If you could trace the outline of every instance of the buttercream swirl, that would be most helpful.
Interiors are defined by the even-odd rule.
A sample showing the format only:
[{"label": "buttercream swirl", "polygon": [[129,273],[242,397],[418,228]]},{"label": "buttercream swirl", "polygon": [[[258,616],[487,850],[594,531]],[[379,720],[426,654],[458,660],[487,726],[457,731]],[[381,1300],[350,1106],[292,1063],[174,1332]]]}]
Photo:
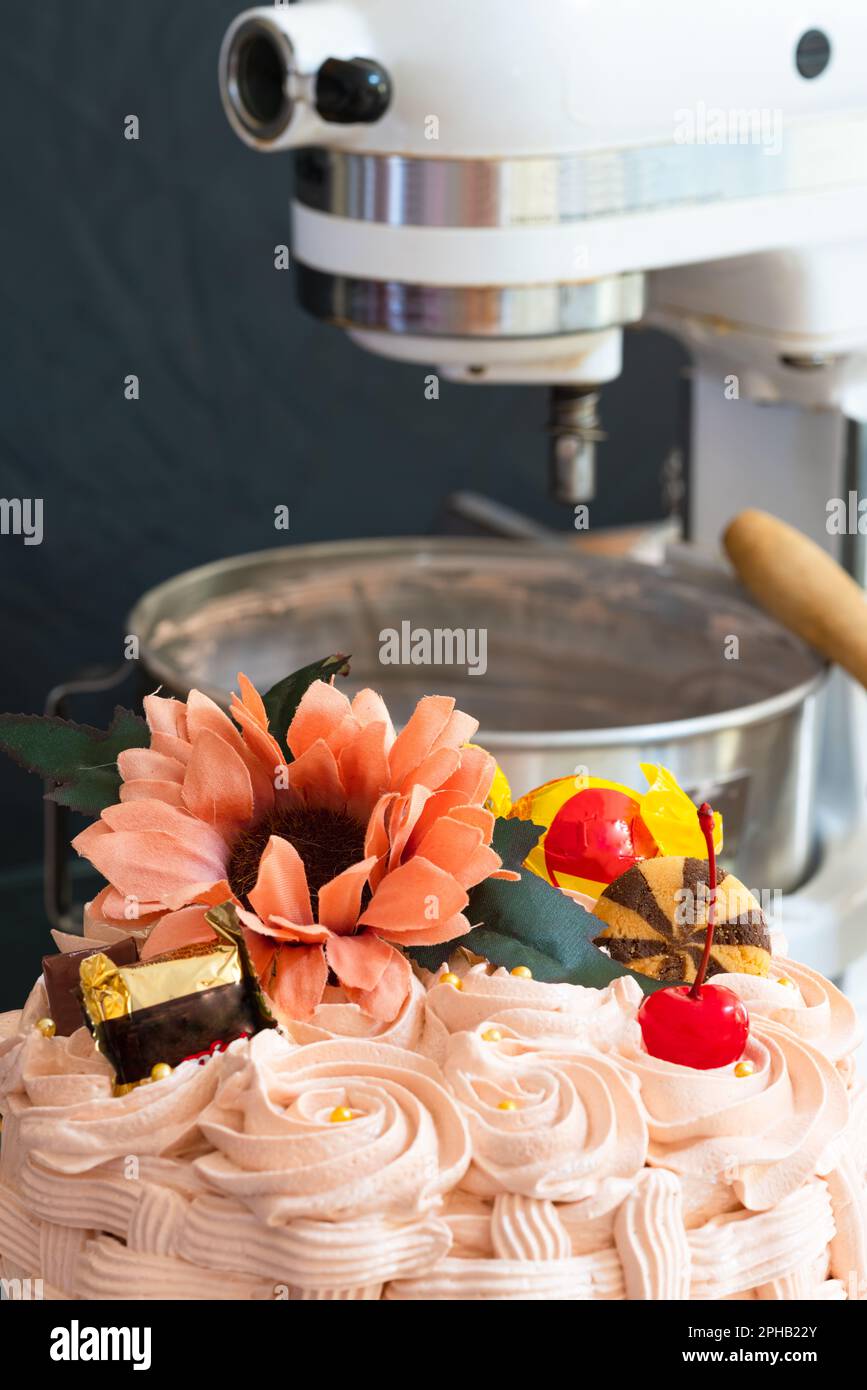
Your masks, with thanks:
[{"label": "buttercream swirl", "polygon": [[435,975],[424,971],[427,987],[427,1018],[423,1050],[440,1062],[445,1056],[450,1035],[475,1030],[483,1021],[508,1030],[514,1036],[528,1039],[554,1037],[565,1046],[570,1039],[581,1050],[611,1051],[626,1037],[643,996],[636,981],[624,976],[602,990],[564,984],[549,984],[514,975],[502,968],[494,969],[485,964],[471,964],[459,954],[449,962],[448,970],[458,975],[462,986],[458,989],[440,983],[445,967]]},{"label": "buttercream swirl", "polygon": [[631,1040],[618,1054],[621,1062],[638,1079],[649,1120],[649,1162],[680,1174],[706,1177],[711,1183],[723,1174],[746,1209],[765,1210],[780,1202],[831,1160],[832,1146],[846,1130],[850,1112],[844,1082],[826,1056],[794,1035],[786,1026],[758,1017],[753,1022],[744,1058],[754,1067],[750,1075],[737,1075],[733,1066],[701,1071],[653,1058],[644,1050],[637,1024]]},{"label": "buttercream swirl", "polygon": [[[437,1067],[416,1054],[382,1044],[360,1041],[329,1041],[292,1049],[266,1032],[251,1040],[249,1053],[201,1116],[200,1127],[216,1151],[198,1160],[197,1167],[213,1188],[236,1198],[269,1225],[299,1217],[339,1220],[375,1213],[408,1217],[428,1210],[463,1176],[469,1161],[469,1142],[465,1122]],[[350,1109],[353,1119],[334,1123],[330,1117],[339,1108]]]},{"label": "buttercream swirl", "polygon": [[468,1119],[474,1159],[463,1185],[468,1191],[493,1196],[503,1192],[571,1203],[589,1194],[598,1182],[610,1177],[632,1177],[643,1168],[647,1151],[647,1129],[635,1086],[617,1065],[596,1052],[559,1051],[554,1044],[526,1043],[519,1039],[487,1041],[481,1032],[461,1032],[450,1039],[443,1072]]},{"label": "buttercream swirl", "polygon": [[816,1047],[841,1068],[847,1079],[852,1073],[852,1056],[862,1040],[862,1031],[853,1005],[832,983],[811,968],[781,957],[774,957],[770,975],[723,974],[713,982],[731,989],[745,1003],[752,1018],[766,1018],[785,1026],[800,1038]]}]

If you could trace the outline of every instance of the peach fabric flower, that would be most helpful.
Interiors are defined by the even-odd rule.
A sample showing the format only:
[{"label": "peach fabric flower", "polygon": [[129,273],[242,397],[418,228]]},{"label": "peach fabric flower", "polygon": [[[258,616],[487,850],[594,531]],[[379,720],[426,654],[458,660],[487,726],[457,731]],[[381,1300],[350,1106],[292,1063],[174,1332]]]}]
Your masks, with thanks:
[{"label": "peach fabric flower", "polygon": [[495,818],[484,806],[496,766],[483,749],[465,747],[478,725],[445,697],[422,698],[405,728],[397,736],[381,696],[364,689],[351,701],[331,684],[316,680],[302,697],[286,737],[294,760],[288,764],[269,729],[264,703],[252,684],[241,674],[229,717],[206,695],[193,690],[185,704],[153,694],[143,702],[151,736],[149,749],[127,750],[117,760],[123,780],[119,801],[76,838],[75,846],[110,882],[90,907],[91,914],[112,925],[150,925],[143,957],[213,936],[204,916],[208,906],[234,900],[260,980],[279,1011],[293,1018],[307,1018],[319,1003],[330,978],[368,1015],[387,1022],[396,1017],[410,988],[411,966],[398,947],[439,943],[467,933],[467,889],[492,875],[511,877],[490,845]]}]

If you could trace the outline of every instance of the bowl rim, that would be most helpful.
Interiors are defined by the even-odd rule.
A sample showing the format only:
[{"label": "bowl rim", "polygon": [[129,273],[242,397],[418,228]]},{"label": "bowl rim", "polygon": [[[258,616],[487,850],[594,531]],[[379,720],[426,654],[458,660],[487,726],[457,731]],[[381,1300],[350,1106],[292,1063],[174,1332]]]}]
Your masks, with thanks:
[{"label": "bowl rim", "polygon": [[[222,584],[212,597],[218,597],[225,580],[238,572],[262,567],[279,569],[288,562],[323,561],[331,554],[350,561],[356,554],[369,560],[398,558],[409,553],[419,559],[426,549],[438,555],[453,553],[466,558],[469,548],[488,555],[513,555],[517,546],[528,556],[558,554],[565,562],[582,554],[558,538],[548,541],[487,537],[437,536],[356,538],[273,547],[219,559],[185,570],[154,586],[140,596],[126,618],[126,632],[139,637],[139,657],[144,668],[162,684],[185,695],[195,687],[226,708],[228,691],[204,682],[193,686],[157,654],[150,642],[157,623],[165,619],[169,600],[177,593],[205,586],[218,576]],[[820,694],[829,677],[829,664],[791,633],[786,634],[817,662],[816,673],[798,684],[762,700],[705,715],[648,723],[589,729],[558,729],[543,731],[480,729],[478,736],[489,750],[533,751],[686,741],[774,720],[793,711]],[[618,566],[660,573],[675,573],[675,567],[649,563],[629,557],[613,557]],[[736,598],[745,606],[761,611],[744,589]],[[784,633],[788,631],[769,614],[763,615]],[[720,565],[720,578],[731,580],[731,574]],[[594,554],[603,564],[612,557]]]}]

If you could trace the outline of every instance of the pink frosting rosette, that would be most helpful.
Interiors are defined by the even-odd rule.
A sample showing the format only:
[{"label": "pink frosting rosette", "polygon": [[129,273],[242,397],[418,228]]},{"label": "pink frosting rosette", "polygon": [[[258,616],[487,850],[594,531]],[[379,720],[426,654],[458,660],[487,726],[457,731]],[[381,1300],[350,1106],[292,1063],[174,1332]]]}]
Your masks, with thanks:
[{"label": "pink frosting rosette", "polygon": [[[570,1041],[582,1049],[614,1050],[627,1035],[642,997],[639,985],[629,977],[620,978],[603,990],[566,984],[553,984],[513,975],[509,971],[484,964],[471,964],[459,954],[436,974],[423,973],[427,984],[426,1021],[423,1050],[441,1064],[451,1035],[477,1029],[484,1021],[526,1039],[554,1037],[564,1044]],[[459,976],[461,989],[439,983],[446,970]]]},{"label": "pink frosting rosette", "polygon": [[834,985],[818,972],[788,959],[775,956],[769,976],[726,974],[717,976],[713,983],[726,986],[742,999],[753,1019],[766,1018],[785,1026],[799,1037],[817,1048],[839,1067],[848,1080],[854,1067],[852,1057],[862,1039],[862,1032],[854,1006]]},{"label": "pink frosting rosette", "polygon": [[829,1170],[834,1164],[835,1148],[849,1121],[849,1106],[844,1081],[828,1058],[782,1025],[765,1018],[754,1018],[744,1058],[754,1069],[747,1075],[737,1075],[734,1066],[700,1071],[652,1057],[644,1049],[636,1023],[631,1042],[621,1048],[617,1059],[637,1078],[649,1122],[649,1164],[670,1169],[688,1179],[699,1178],[712,1187],[722,1175],[746,1208],[756,1211],[770,1209],[819,1172]]},{"label": "pink frosting rosette", "polygon": [[[210,1186],[242,1203],[271,1226],[300,1218],[340,1222],[375,1214],[407,1219],[437,1207],[442,1196],[460,1180],[469,1162],[469,1142],[465,1122],[437,1067],[412,1052],[378,1043],[354,1040],[315,1043],[290,1051],[268,1032],[253,1038],[248,1055],[201,1116],[201,1127],[215,1151],[198,1160],[197,1167]],[[333,1114],[347,1109],[353,1118],[334,1122]]]},{"label": "pink frosting rosette", "polygon": [[594,1191],[607,1178],[632,1178],[644,1166],[647,1150],[647,1128],[634,1082],[610,1059],[593,1051],[559,1050],[556,1043],[527,1043],[519,1039],[487,1040],[483,1031],[459,1033],[450,1038],[444,1073],[468,1121],[474,1158],[463,1185],[471,1193],[493,1197],[506,1192],[541,1200],[575,1203]]}]

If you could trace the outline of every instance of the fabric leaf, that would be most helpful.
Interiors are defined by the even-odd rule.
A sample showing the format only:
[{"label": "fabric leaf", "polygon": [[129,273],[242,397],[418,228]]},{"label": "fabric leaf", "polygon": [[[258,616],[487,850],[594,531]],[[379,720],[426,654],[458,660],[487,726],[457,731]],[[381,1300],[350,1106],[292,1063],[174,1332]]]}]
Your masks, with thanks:
[{"label": "fabric leaf", "polygon": [[111,725],[107,731],[50,716],[0,714],[0,748],[23,767],[53,784],[46,796],[83,814],[94,816],[118,800],[121,778],[117,766],[118,755],[126,749],[148,747],[150,736],[146,722],[130,711],[117,706]]}]

